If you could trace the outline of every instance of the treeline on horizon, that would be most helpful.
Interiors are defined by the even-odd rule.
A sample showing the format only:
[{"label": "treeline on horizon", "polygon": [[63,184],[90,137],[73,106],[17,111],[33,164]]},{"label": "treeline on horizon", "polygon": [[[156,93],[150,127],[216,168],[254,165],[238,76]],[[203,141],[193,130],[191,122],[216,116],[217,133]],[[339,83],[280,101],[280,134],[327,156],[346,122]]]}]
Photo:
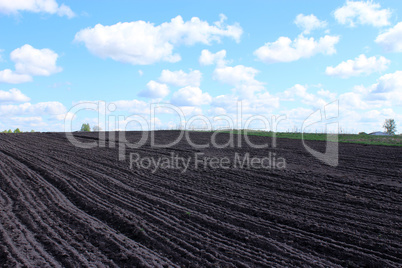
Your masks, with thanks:
[{"label": "treeline on horizon", "polygon": [[[25,133],[18,128],[16,128],[13,132],[11,129],[2,131],[1,133]],[[26,131],[26,133],[29,132],[36,132],[33,130],[29,131]]]}]

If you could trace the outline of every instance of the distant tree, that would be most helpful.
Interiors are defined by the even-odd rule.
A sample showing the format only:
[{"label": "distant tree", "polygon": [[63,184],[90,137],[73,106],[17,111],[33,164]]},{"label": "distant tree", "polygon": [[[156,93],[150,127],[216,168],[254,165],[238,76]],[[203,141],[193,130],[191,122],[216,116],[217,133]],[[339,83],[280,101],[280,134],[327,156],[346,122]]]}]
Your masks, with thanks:
[{"label": "distant tree", "polygon": [[91,130],[89,123],[85,124],[82,124],[81,131],[90,132]]},{"label": "distant tree", "polygon": [[17,127],[14,131],[14,133],[21,133],[20,129],[18,128]]},{"label": "distant tree", "polygon": [[365,132],[360,132],[357,134],[362,135],[367,135],[367,133]]},{"label": "distant tree", "polygon": [[32,130],[29,132],[33,133],[36,131]]},{"label": "distant tree", "polygon": [[93,129],[94,132],[98,132],[102,130],[101,127],[97,126],[94,126]]},{"label": "distant tree", "polygon": [[8,133],[12,133],[14,132],[10,129],[9,128]]},{"label": "distant tree", "polygon": [[391,135],[394,135],[396,131],[396,123],[394,119],[386,119],[384,124],[383,127],[384,129],[385,127],[386,132]]}]

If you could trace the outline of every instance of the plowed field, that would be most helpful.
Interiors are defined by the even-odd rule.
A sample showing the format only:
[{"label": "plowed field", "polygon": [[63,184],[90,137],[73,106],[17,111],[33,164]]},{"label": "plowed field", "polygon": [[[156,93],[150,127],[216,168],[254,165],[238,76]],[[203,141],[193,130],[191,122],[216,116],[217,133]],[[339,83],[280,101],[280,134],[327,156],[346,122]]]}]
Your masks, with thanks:
[{"label": "plowed field", "polygon": [[[339,143],[339,167],[330,167],[311,156],[304,148],[300,140],[278,139],[276,148],[254,149],[243,142],[242,147],[193,149],[185,139],[170,148],[156,148],[147,143],[140,148],[126,150],[126,161],[118,161],[118,143],[107,140],[104,148],[82,149],[73,146],[62,133],[26,133],[22,134],[0,134],[0,265],[4,267],[26,266],[31,267],[87,267],[104,266],[113,267],[156,266],[203,267],[207,266],[226,267],[270,266],[281,267],[400,267],[402,260],[402,151],[401,147],[369,146]],[[168,168],[152,171],[134,164],[130,169],[129,153],[151,158],[169,157],[173,154],[186,159],[194,158],[196,152],[204,157],[233,159],[236,153],[243,156],[247,153],[254,157],[264,157],[270,152],[286,160],[286,168],[261,169],[251,167],[235,168],[231,162],[228,168],[196,167],[193,160],[187,170]],[[156,138],[157,143],[165,143],[178,135],[177,131],[157,131]],[[190,133],[192,140],[201,144],[211,140],[211,133],[195,133]],[[75,133],[84,142],[97,141],[97,133]],[[325,143],[310,141],[308,145],[325,152]],[[228,140],[229,134],[221,133],[216,137],[221,145]],[[270,137],[248,137],[255,143],[270,141]],[[125,133],[130,141],[139,139],[140,132]]]}]

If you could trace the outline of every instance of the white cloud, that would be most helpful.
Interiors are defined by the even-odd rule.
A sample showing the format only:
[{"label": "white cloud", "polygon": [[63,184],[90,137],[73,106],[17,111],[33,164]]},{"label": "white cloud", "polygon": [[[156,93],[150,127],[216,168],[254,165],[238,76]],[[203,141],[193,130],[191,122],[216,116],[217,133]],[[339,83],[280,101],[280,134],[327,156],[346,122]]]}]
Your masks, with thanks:
[{"label": "white cloud", "polygon": [[216,53],[211,53],[209,50],[205,49],[204,50],[203,49],[199,58],[199,63],[202,65],[208,65],[217,64],[218,66],[222,66],[226,64],[227,63],[225,60],[226,54],[226,50],[221,50]]},{"label": "white cloud", "polygon": [[139,96],[150,98],[155,98],[153,99],[159,98],[163,98],[168,95],[170,91],[169,90],[168,86],[166,84],[162,84],[151,80],[151,81],[147,83],[147,89],[144,90],[139,93]]},{"label": "white cloud", "polygon": [[254,114],[268,114],[272,113],[272,109],[274,108],[278,108],[279,106],[279,98],[270,94],[269,92],[264,92],[260,94],[257,94],[250,99],[246,99],[242,100],[242,110],[247,113]]},{"label": "white cloud", "polygon": [[21,11],[27,11],[37,13],[43,13],[56,14],[60,16],[67,16],[69,19],[75,16],[74,12],[67,6],[63,4],[59,5],[55,0],[12,0],[14,1],[6,0],[0,0],[0,13],[9,14],[17,14]]},{"label": "white cloud", "polygon": [[7,83],[16,84],[28,82],[32,81],[32,77],[30,75],[22,74],[18,74],[13,71],[9,69],[5,69],[5,70],[0,71],[0,83]]},{"label": "white cloud", "polygon": [[242,98],[249,98],[255,94],[255,93],[260,91],[264,89],[264,84],[261,82],[255,79],[255,76],[259,71],[251,67],[247,67],[242,65],[238,65],[230,68],[230,66],[219,67],[215,69],[213,74],[213,78],[221,82],[234,86],[234,91]]},{"label": "white cloud", "polygon": [[232,93],[231,95],[222,95],[213,99],[212,105],[216,108],[221,108],[228,111],[232,111],[236,107],[238,102],[242,101],[246,110],[263,111],[268,111],[262,108],[264,105],[269,110],[279,104],[278,98],[269,94],[265,89],[264,83],[254,78],[260,72],[256,69],[242,65],[230,66],[225,66],[227,62],[225,58],[227,52],[223,50],[217,53],[213,54],[206,50],[204,50],[200,58],[204,57],[205,62],[211,64],[215,62],[217,65],[213,73],[213,79],[225,84],[233,86]]},{"label": "white cloud", "polygon": [[69,112],[65,113],[63,113],[55,116],[56,119],[60,121],[68,120],[71,121],[75,120],[77,116],[76,115],[76,114]]},{"label": "white cloud", "polygon": [[[315,109],[300,107],[296,107],[298,108],[291,109],[281,110],[279,114],[284,115],[286,115],[286,119],[285,119],[281,121],[280,122],[277,127],[277,131],[301,131],[301,128],[303,123],[315,110]],[[315,131],[310,129],[309,129],[306,131]],[[318,127],[314,125],[315,129],[316,128]]]},{"label": "white cloud", "polygon": [[240,101],[237,96],[233,95],[220,95],[218,96],[213,98],[211,105],[213,107],[221,108],[230,113],[236,112],[238,102]]},{"label": "white cloud", "polygon": [[[327,103],[324,99],[320,98],[313,94],[307,92],[307,87],[299,84],[294,85],[294,86],[283,92],[278,94],[279,97],[281,101],[297,101],[301,100],[302,102],[303,103],[315,108],[317,108],[321,107]],[[320,92],[324,94],[328,96],[326,97],[331,96],[329,92]]]},{"label": "white cloud", "polygon": [[320,89],[317,93],[317,95],[329,100],[330,101],[336,100],[335,99],[337,94],[335,93],[333,93],[328,90]]},{"label": "white cloud", "polygon": [[13,88],[8,91],[4,91],[0,90],[0,103],[3,102],[26,102],[30,100],[30,98],[25,95],[19,90],[15,88]]},{"label": "white cloud", "polygon": [[[131,100],[119,100],[107,102],[106,111],[99,110],[100,113],[105,114],[110,114],[116,112],[128,112],[132,114],[142,114],[140,115],[148,114],[149,116],[150,110],[150,103],[142,100],[133,99]],[[73,102],[73,106],[74,106],[79,104],[83,109],[93,110],[95,104],[97,105],[105,100],[81,100],[77,102]],[[122,114],[116,114],[118,116]]]},{"label": "white cloud", "polygon": [[383,100],[388,101],[391,105],[393,104],[398,105],[402,105],[402,71],[396,71],[396,72],[384,75],[380,77],[377,84],[373,85],[369,97],[370,99],[379,100]]},{"label": "white cloud", "polygon": [[116,105],[116,111],[127,111],[136,114],[149,114],[150,110],[150,105],[146,102],[134,99],[132,100],[121,100],[110,102]]},{"label": "white cloud", "polygon": [[[201,115],[203,114],[202,109],[200,107],[188,106],[181,106],[179,108],[184,115],[188,118],[193,117],[191,116]],[[194,126],[194,124],[191,125]]]},{"label": "white cloud", "polygon": [[181,70],[177,71],[163,70],[158,80],[164,83],[176,86],[190,86],[199,87],[201,82],[202,74],[201,72],[197,70],[191,71],[189,73],[185,73],[185,72]]},{"label": "white cloud", "polygon": [[187,87],[182,88],[175,92],[174,93],[172,97],[171,102],[173,105],[184,106],[198,106],[210,103],[212,99],[210,95],[207,93],[203,93],[201,89],[197,87],[189,86],[185,86]]},{"label": "white cloud", "polygon": [[[305,96],[310,98],[312,95],[307,93],[307,87],[299,84],[296,84],[296,85],[288,89],[281,93],[279,93],[279,95],[283,101],[294,101],[295,99],[295,97],[303,97]],[[307,94],[309,95],[306,95]]]},{"label": "white cloud", "polygon": [[[4,118],[4,119],[1,125],[3,129],[13,129],[11,130],[18,128],[22,131],[29,131],[33,129],[37,131],[40,129],[44,129],[42,128],[48,126],[47,122],[43,120],[43,117],[39,116],[13,116],[11,117]],[[56,131],[60,129],[58,127],[54,128],[56,124],[52,124],[51,128],[48,130],[52,131]]]},{"label": "white cloud", "polygon": [[386,51],[391,52],[402,52],[402,22],[400,22],[392,28],[389,29],[385,32],[377,36],[375,42],[382,46]]},{"label": "white cloud", "polygon": [[380,9],[382,5],[369,1],[351,1],[347,0],[345,5],[335,10],[334,15],[336,20],[341,24],[346,24],[352,27],[357,24],[366,25],[370,25],[378,27],[386,26],[390,24],[389,19],[391,15],[391,11],[388,9]]},{"label": "white cloud", "polygon": [[49,49],[36,49],[31,46],[27,44],[19,48],[18,48],[11,52],[10,56],[11,60],[15,62],[15,67],[16,73],[22,74],[42,76],[48,76],[55,73],[62,71],[61,67],[56,66],[56,62],[58,57],[58,54]]},{"label": "white cloud", "polygon": [[58,115],[66,113],[66,109],[62,103],[58,102],[44,102],[33,104],[27,102],[22,104],[16,105],[12,104],[4,105],[0,105],[0,115],[10,116],[11,115]]},{"label": "white cloud", "polygon": [[384,93],[394,91],[401,91],[402,93],[402,71],[397,71],[394,73],[387,74],[379,78],[379,83],[377,84],[375,92],[382,93]]},{"label": "white cloud", "polygon": [[257,81],[256,81],[254,77],[259,71],[251,67],[247,67],[243,65],[238,65],[234,67],[228,66],[215,69],[214,74],[214,78],[224,83],[230,84],[231,85],[235,85],[241,83],[261,83]]},{"label": "white cloud", "polygon": [[217,115],[224,114],[228,113],[237,116],[238,109],[241,109],[243,116],[252,115],[258,115],[256,114],[265,115],[271,115],[274,109],[279,107],[279,98],[270,94],[269,92],[264,92],[262,93],[258,93],[254,95],[247,99],[242,99],[235,95],[221,95],[213,98],[211,105],[214,109],[210,111],[215,113]]},{"label": "white cloud", "polygon": [[213,107],[209,109],[208,112],[209,115],[213,116],[226,115],[227,113],[227,112],[224,108],[220,107]]},{"label": "white cloud", "polygon": [[43,120],[42,117],[36,116],[34,117],[16,117],[10,118],[14,121],[21,123],[26,123],[35,124],[42,123]]},{"label": "white cloud", "polygon": [[327,26],[327,22],[325,21],[321,21],[314,15],[312,14],[310,15],[298,14],[294,22],[298,27],[303,29],[303,33],[306,34],[310,34],[310,32],[316,29],[323,28],[325,28]]},{"label": "white cloud", "polygon": [[58,54],[47,48],[43,49],[36,49],[31,46],[27,44],[19,48],[16,49],[10,53],[10,57],[13,62],[15,62],[15,71],[8,69],[0,71],[0,82],[16,84],[33,81],[32,76],[48,76],[55,73],[62,71],[62,68],[56,65],[56,62],[58,58]]},{"label": "white cloud", "polygon": [[335,67],[330,66],[326,68],[326,74],[331,76],[335,76],[343,78],[348,78],[353,76],[357,76],[365,74],[368,75],[375,72],[381,72],[386,70],[390,64],[390,60],[389,60],[382,56],[378,57],[373,56],[368,58],[363,54],[361,54],[353,60],[349,60],[341,62],[340,64]]},{"label": "white cloud", "polygon": [[388,74],[383,75],[378,79],[377,83],[371,85],[367,87],[361,86],[355,86],[353,91],[344,93],[339,96],[339,101],[340,105],[344,107],[344,109],[354,110],[359,109],[359,110],[380,108],[392,106],[398,106],[402,105],[402,71],[396,71],[396,72]]},{"label": "white cloud", "polygon": [[87,28],[80,31],[75,35],[75,41],[80,42],[84,42],[88,50],[95,55],[104,58],[110,58],[117,61],[134,64],[145,65],[154,63],[160,61],[177,62],[181,59],[180,55],[173,53],[174,48],[181,44],[190,46],[197,43],[210,44],[213,42],[220,42],[222,37],[229,37],[238,42],[242,33],[242,29],[238,24],[228,25],[224,24],[225,17],[221,15],[221,20],[213,25],[194,17],[189,21],[184,22],[182,16],[178,16],[169,21],[156,26],[152,23],[143,21],[139,21],[119,23],[109,26],[98,24],[92,28]]},{"label": "white cloud", "polygon": [[271,43],[267,43],[263,46],[257,49],[254,53],[261,62],[267,63],[286,62],[290,62],[298,60],[302,58],[309,58],[319,53],[324,54],[330,55],[336,53],[335,44],[337,44],[339,40],[339,36],[333,36],[327,35],[323,37],[316,41],[313,37],[307,38],[300,34],[293,42],[290,38],[286,37],[281,37],[276,41]]},{"label": "white cloud", "polygon": [[363,100],[363,95],[357,92],[347,92],[345,93],[340,95],[339,98],[339,104],[344,108],[348,108],[351,110],[362,109],[366,109],[370,107],[370,105]]}]

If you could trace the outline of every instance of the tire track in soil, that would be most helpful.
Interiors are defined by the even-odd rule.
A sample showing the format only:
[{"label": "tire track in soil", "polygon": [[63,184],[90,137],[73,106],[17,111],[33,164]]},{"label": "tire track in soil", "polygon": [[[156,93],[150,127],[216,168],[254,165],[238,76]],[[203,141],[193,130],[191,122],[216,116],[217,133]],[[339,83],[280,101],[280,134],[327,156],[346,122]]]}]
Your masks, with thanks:
[{"label": "tire track in soil", "polygon": [[[17,264],[31,266],[125,266],[139,265],[146,266],[285,266],[301,267],[344,266],[397,267],[401,260],[401,218],[402,212],[401,169],[396,168],[402,161],[400,149],[391,147],[340,144],[340,165],[336,168],[328,167],[311,157],[297,140],[278,139],[278,147],[267,150],[254,150],[248,147],[219,149],[213,148],[194,150],[183,140],[170,149],[156,149],[147,144],[140,149],[128,151],[151,157],[167,156],[173,152],[183,157],[194,157],[194,152],[201,152],[208,156],[233,157],[234,152],[264,157],[269,150],[287,159],[288,168],[284,170],[199,170],[192,165],[187,173],[183,174],[176,170],[166,170],[152,174],[148,171],[139,169],[130,170],[127,162],[117,160],[117,148],[98,148],[84,150],[73,147],[61,133],[0,135],[0,202],[1,206],[0,239],[7,242],[0,249],[0,264],[10,266]],[[167,142],[178,136],[176,131],[155,132],[157,142]],[[190,133],[192,137],[201,143],[210,140],[211,133]],[[80,139],[87,142],[97,140],[96,133],[79,133]],[[228,135],[220,133],[217,137],[221,144],[227,142]],[[141,134],[133,132],[127,134],[129,140],[136,140]],[[263,137],[249,137],[257,143],[271,140]],[[314,147],[322,150],[324,143],[315,142]]]}]

